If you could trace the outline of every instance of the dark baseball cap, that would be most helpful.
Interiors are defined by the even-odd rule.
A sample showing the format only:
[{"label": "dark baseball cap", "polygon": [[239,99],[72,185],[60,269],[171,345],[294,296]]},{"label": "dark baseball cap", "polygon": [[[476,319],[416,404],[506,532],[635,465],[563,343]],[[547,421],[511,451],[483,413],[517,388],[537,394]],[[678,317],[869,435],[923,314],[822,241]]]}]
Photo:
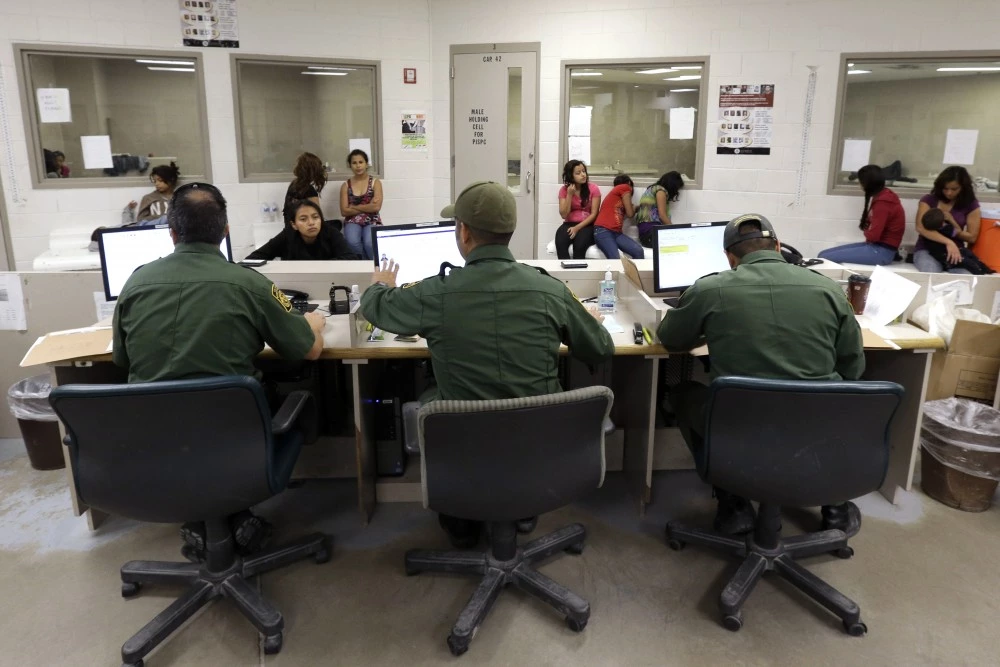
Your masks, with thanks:
[{"label": "dark baseball cap", "polygon": [[[733,245],[746,240],[761,238],[769,238],[777,241],[777,236],[771,223],[765,216],[758,214],[744,214],[730,221],[727,225],[724,232],[724,249],[729,250]],[[741,233],[741,228],[747,223],[755,223],[760,227],[760,231],[754,230]]]},{"label": "dark baseball cap", "polygon": [[506,186],[491,181],[480,181],[467,186],[459,195],[454,203],[442,208],[441,215],[446,218],[454,218],[473,228],[501,234],[514,232],[516,225],[516,201]]}]

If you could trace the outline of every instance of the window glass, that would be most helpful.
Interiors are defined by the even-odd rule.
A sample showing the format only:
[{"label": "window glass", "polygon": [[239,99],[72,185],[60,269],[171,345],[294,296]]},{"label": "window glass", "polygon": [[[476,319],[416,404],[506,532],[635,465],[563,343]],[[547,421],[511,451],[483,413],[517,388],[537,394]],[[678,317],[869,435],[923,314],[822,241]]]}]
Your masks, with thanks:
[{"label": "window glass", "polygon": [[377,65],[342,64],[310,61],[290,61],[272,62],[247,59],[237,59],[239,122],[243,177],[278,174],[290,177],[297,156],[304,151],[315,153],[331,167],[331,174],[349,175],[345,160],[352,147],[361,146],[369,156],[373,171],[380,170],[377,128]]}]

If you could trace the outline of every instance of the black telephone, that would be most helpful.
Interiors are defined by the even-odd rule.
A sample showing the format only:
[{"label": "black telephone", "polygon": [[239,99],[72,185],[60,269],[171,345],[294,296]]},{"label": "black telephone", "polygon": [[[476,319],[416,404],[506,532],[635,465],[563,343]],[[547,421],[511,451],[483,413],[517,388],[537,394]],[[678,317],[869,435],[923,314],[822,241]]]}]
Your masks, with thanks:
[{"label": "black telephone", "polygon": [[[349,314],[350,310],[350,288],[343,286],[331,285],[329,296],[330,298],[329,311],[331,315],[338,314]],[[341,291],[345,294],[343,300],[336,299],[336,293]]]}]

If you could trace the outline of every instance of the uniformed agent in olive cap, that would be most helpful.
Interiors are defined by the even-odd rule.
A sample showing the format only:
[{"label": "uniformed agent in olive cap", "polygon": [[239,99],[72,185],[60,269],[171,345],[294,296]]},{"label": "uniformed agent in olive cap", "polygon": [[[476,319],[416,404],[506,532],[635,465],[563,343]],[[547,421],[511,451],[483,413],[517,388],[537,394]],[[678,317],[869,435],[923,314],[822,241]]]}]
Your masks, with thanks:
[{"label": "uniformed agent in olive cap", "polygon": [[[427,339],[437,386],[424,395],[421,400],[485,400],[535,396],[562,391],[558,378],[560,344],[565,342],[571,355],[592,366],[610,358],[614,350],[613,340],[598,320],[576,299],[564,283],[531,266],[517,262],[507,247],[516,227],[516,202],[504,184],[478,181],[463,190],[453,205],[445,207],[441,215],[456,218],[456,240],[466,265],[400,288],[395,287],[398,266],[390,259],[372,276],[372,285],[363,294],[359,310],[368,321],[386,331],[401,334],[418,334]],[[457,547],[472,547],[479,538],[479,524],[442,516],[442,522]]]}]

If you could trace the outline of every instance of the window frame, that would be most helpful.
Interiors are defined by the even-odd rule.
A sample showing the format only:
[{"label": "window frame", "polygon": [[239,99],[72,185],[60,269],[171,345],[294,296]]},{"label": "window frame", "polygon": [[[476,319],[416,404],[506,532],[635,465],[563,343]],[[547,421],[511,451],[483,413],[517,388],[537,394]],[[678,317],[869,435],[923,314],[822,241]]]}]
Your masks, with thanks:
[{"label": "window frame", "polygon": [[[975,50],[971,51],[896,52],[842,53],[840,60],[835,114],[827,182],[827,195],[863,197],[864,193],[858,187],[856,183],[848,185],[837,183],[843,149],[843,116],[846,103],[848,62],[854,62],[856,66],[865,62],[877,64],[936,63],[960,62],[964,63],[977,60],[1000,61],[1000,51]],[[921,191],[912,192],[907,188],[893,190],[902,199],[918,199],[928,193]],[[976,198],[981,202],[1000,202],[1000,193],[976,192]],[[941,169],[946,168],[943,163]]]},{"label": "window frame", "polygon": [[202,146],[204,173],[193,175],[182,174],[182,181],[201,180],[212,183],[212,167],[203,53],[196,51],[167,51],[152,49],[121,49],[115,48],[17,43],[13,45],[18,81],[32,184],[33,189],[44,190],[101,188],[133,188],[149,185],[149,175],[52,179],[45,177],[36,96],[32,87],[28,59],[33,54],[64,56],[107,56],[120,59],[131,60],[137,59],[192,60],[196,62],[198,116],[203,139]]},{"label": "window frame", "polygon": [[[559,131],[559,161],[556,168],[560,170],[568,160],[568,134],[570,90],[572,79],[569,71],[574,68],[610,68],[639,65],[668,67],[672,65],[701,65],[702,78],[699,84],[698,110],[696,128],[696,151],[695,174],[688,174],[693,180],[685,182],[685,190],[700,190],[703,186],[706,143],[708,96],[710,77],[710,56],[691,56],[687,57],[673,57],[602,59],[572,59],[560,61],[561,84]],[[647,187],[657,181],[656,177],[633,178],[636,187]],[[592,179],[597,186],[611,186],[614,178],[602,176]]]},{"label": "window frame", "polygon": [[[371,67],[374,73],[373,87],[374,139],[377,147],[369,158],[375,162],[378,168],[370,172],[373,177],[384,178],[385,160],[385,153],[383,141],[381,61],[346,58],[283,56],[277,55],[230,53],[230,59],[237,154],[237,166],[239,183],[259,183],[290,182],[294,177],[291,168],[286,172],[273,172],[248,174],[245,168],[242,139],[242,115],[240,91],[240,63],[286,65],[290,64]],[[343,182],[349,178],[350,174],[338,168],[338,171],[328,175],[328,182]]]}]

